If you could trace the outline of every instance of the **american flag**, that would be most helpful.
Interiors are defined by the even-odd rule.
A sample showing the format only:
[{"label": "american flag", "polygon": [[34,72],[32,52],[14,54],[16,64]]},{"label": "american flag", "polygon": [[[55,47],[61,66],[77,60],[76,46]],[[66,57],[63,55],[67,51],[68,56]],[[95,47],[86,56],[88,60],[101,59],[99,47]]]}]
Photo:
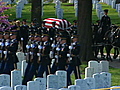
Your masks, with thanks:
[{"label": "american flag", "polygon": [[70,28],[71,24],[70,22],[64,19],[60,19],[52,18],[48,18],[42,21],[46,21],[45,24],[45,26],[49,28],[52,27],[52,22],[56,22],[56,27],[61,30],[66,30]]}]

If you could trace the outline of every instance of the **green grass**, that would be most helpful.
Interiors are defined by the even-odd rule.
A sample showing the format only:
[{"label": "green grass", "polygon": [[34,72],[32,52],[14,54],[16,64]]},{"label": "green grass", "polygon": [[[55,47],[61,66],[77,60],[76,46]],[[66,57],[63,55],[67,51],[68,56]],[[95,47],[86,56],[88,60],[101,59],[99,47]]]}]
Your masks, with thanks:
[{"label": "green grass", "polygon": [[[62,3],[62,9],[64,9],[64,18],[71,22],[72,23],[73,23],[72,21],[78,18],[76,17],[75,16],[75,12],[74,8],[71,4],[67,3]],[[103,11],[105,9],[109,9],[109,14],[108,14],[110,17],[113,24],[120,25],[120,17],[118,17],[118,14],[116,10],[111,8],[112,7],[103,3],[102,4]],[[48,18],[56,18],[55,13],[55,7],[54,9],[55,5],[52,3],[48,3],[50,4],[45,4],[44,7],[44,16],[42,17],[43,19]],[[112,85],[120,85],[120,78],[119,80],[120,73],[120,69],[110,68],[110,72],[112,75]],[[30,5],[32,4],[29,4],[25,5],[25,7],[22,12],[22,18],[18,19],[20,20],[24,19],[23,18],[28,20],[29,24],[30,23],[31,13],[30,8],[31,10],[31,6]],[[16,10],[14,5],[12,5],[13,7],[9,10],[5,12],[7,13],[4,13],[9,15],[12,14],[12,16],[10,16],[10,19],[14,20],[12,19],[16,18],[16,15],[15,10]],[[98,18],[96,14],[96,10],[94,8],[92,11],[92,23],[96,23],[96,20],[98,20]],[[85,62],[84,61],[82,66],[81,64],[81,71],[82,79],[84,78],[85,68],[87,67],[87,63]],[[74,75],[72,75],[72,82],[74,82],[75,78],[74,79]]]}]

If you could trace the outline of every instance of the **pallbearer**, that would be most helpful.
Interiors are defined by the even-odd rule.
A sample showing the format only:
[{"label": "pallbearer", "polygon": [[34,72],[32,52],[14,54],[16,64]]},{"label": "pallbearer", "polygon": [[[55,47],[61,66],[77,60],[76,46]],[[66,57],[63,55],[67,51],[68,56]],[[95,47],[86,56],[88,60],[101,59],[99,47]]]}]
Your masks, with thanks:
[{"label": "pallbearer", "polygon": [[[12,31],[9,35],[9,32],[5,32],[4,36],[5,40],[4,45],[5,45],[4,49],[3,53],[4,51],[4,57],[5,65],[3,71],[4,74],[11,74],[9,73],[17,67],[16,64],[18,62],[18,58],[17,58],[16,54],[18,47],[18,43],[16,37],[17,39],[17,34],[16,36],[17,32],[16,31]],[[15,67],[14,65],[15,63]]]},{"label": "pallbearer", "polygon": [[46,72],[46,75],[50,74],[50,65],[51,61],[49,55],[50,51],[50,47],[49,36],[48,34],[43,34],[42,38],[43,44],[42,46],[38,46],[38,47],[40,50],[41,54],[41,58],[39,60],[39,64],[38,73],[37,77],[43,77],[43,73]]},{"label": "pallbearer", "polygon": [[0,73],[1,75],[4,67],[4,65],[5,63],[3,59],[4,55],[3,54],[4,44],[3,40],[4,42],[3,35],[3,31],[0,31]]},{"label": "pallbearer", "polygon": [[26,85],[29,80],[30,82],[33,78],[35,74],[36,76],[36,71],[38,67],[38,63],[37,62],[38,58],[37,54],[38,50],[38,45],[39,44],[35,43],[39,41],[39,37],[41,36],[37,35],[34,35],[36,36],[32,35],[28,37],[30,38],[27,45],[26,46],[27,50],[26,55],[28,64],[26,69],[23,81],[23,84]]},{"label": "pallbearer", "polygon": [[81,65],[81,62],[79,58],[80,46],[80,44],[78,42],[78,36],[77,35],[73,35],[72,38],[72,42],[70,46],[69,47],[69,51],[68,58],[69,56],[68,62],[69,66],[68,64],[67,75],[67,85],[72,85],[71,78],[70,80],[70,76],[71,74],[73,70],[75,74],[75,78],[77,79],[81,79],[80,73],[80,69],[79,65]]},{"label": "pallbearer", "polygon": [[66,70],[65,67],[66,67],[67,57],[68,49],[68,45],[66,43],[66,37],[62,37],[60,43],[56,48],[56,62],[58,66],[57,65],[57,70]]}]

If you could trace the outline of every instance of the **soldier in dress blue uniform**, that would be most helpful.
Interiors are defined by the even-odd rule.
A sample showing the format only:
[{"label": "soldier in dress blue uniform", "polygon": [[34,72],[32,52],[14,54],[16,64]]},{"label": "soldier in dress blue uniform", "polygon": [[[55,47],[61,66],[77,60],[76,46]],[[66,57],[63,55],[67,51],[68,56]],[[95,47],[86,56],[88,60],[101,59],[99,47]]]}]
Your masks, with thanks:
[{"label": "soldier in dress blue uniform", "polygon": [[57,22],[52,22],[52,27],[50,28],[49,29],[48,35],[49,33],[51,44],[55,38],[56,32],[59,30],[55,27],[56,23]]},{"label": "soldier in dress blue uniform", "polygon": [[55,58],[55,54],[57,54],[56,48],[60,45],[61,38],[60,34],[56,34],[55,39],[51,45],[51,49],[50,53],[51,51],[50,55],[51,57],[49,58],[52,58],[51,67],[51,74],[54,74],[57,70],[57,62],[56,64],[57,58]]},{"label": "soldier in dress blue uniform", "polygon": [[28,48],[27,52],[28,50],[27,54],[28,58],[28,63],[25,73],[23,81],[23,84],[26,85],[29,80],[30,82],[33,78],[35,74],[35,77],[37,72],[38,66],[38,54],[37,56],[38,49],[38,45],[40,41],[40,35],[35,35],[33,40],[32,36],[30,39],[33,41],[31,42],[29,42],[28,45],[26,45],[27,50]]},{"label": "soldier in dress blue uniform", "polygon": [[40,51],[39,53],[41,54],[41,58],[39,58],[39,64],[38,73],[37,77],[43,77],[43,73],[46,72],[46,75],[50,74],[50,67],[51,61],[49,55],[50,51],[50,47],[49,36],[48,34],[44,34],[42,37],[43,45],[42,43],[42,47],[41,45],[37,47],[41,50]]},{"label": "soldier in dress blue uniform", "polygon": [[68,62],[69,66],[68,64],[67,75],[67,85],[72,85],[71,78],[70,80],[70,76],[72,72],[73,70],[74,72],[76,80],[77,79],[81,79],[79,65],[81,65],[81,62],[79,58],[80,46],[78,42],[78,36],[77,35],[73,35],[72,38],[72,42],[70,47],[69,45],[69,51],[68,58],[69,56]]},{"label": "soldier in dress blue uniform", "polygon": [[26,48],[26,46],[28,41],[29,29],[29,25],[28,27],[26,19],[23,19],[22,24],[22,26],[20,28],[20,36],[22,45],[21,43],[22,47],[22,49],[25,54]]},{"label": "soldier in dress blue uniform", "polygon": [[66,42],[66,37],[62,37],[60,43],[56,48],[56,54],[55,58],[56,56],[57,69],[58,70],[66,70],[66,68],[67,62],[66,64],[67,60],[68,46]]},{"label": "soldier in dress blue uniform", "polygon": [[2,74],[4,66],[5,63],[3,59],[4,59],[3,48],[4,48],[4,44],[3,31],[0,31],[0,74]]},{"label": "soldier in dress blue uniform", "polygon": [[[104,38],[105,34],[110,28],[111,24],[111,20],[109,16],[108,15],[108,9],[105,9],[104,12],[104,16],[101,18],[100,23],[100,28],[102,28],[101,31],[97,31],[100,33],[100,42],[103,43],[104,42]],[[101,52],[101,57],[104,58],[103,50],[104,46],[103,44],[100,48]]]},{"label": "soldier in dress blue uniform", "polygon": [[44,34],[48,34],[48,31],[46,26],[45,25],[46,21],[43,21],[42,23],[42,27],[39,28],[38,32],[40,35]]},{"label": "soldier in dress blue uniform", "polygon": [[32,21],[30,26],[29,29],[29,34],[33,34],[38,33],[38,28],[34,21]]},{"label": "soldier in dress blue uniform", "polygon": [[71,30],[70,33],[71,35],[76,34],[77,34],[77,20],[72,21],[75,23],[71,26]]},{"label": "soldier in dress blue uniform", "polygon": [[16,63],[18,62],[18,58],[17,58],[16,54],[18,47],[18,43],[16,38],[17,38],[16,34],[17,36],[17,32],[16,31],[12,31],[10,35],[10,38],[6,38],[5,41],[4,53],[5,57],[4,55],[5,65],[3,71],[4,74],[10,74],[12,70],[15,70],[13,69],[17,68]]}]

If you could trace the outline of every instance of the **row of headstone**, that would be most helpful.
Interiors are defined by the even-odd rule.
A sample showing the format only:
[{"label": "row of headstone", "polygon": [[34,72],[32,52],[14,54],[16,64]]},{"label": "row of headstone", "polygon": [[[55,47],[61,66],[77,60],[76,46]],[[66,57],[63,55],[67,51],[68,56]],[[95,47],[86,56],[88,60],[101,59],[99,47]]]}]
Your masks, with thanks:
[{"label": "row of headstone", "polygon": [[28,2],[27,0],[18,0],[18,2],[16,2],[16,18],[21,18],[22,16],[22,9],[24,9],[24,5],[29,3]]},{"label": "row of headstone", "polygon": [[78,0],[74,0],[74,5],[75,13],[75,17],[79,16],[78,15]]},{"label": "row of headstone", "polygon": [[57,0],[55,0],[55,7],[56,9],[55,16],[56,14],[58,19],[63,19],[63,12],[64,12],[62,8],[61,7],[61,1]]},{"label": "row of headstone", "polygon": [[102,5],[97,2],[99,1],[94,1],[93,4],[93,9],[96,9],[97,16],[100,20],[104,14],[103,10],[102,9]]},{"label": "row of headstone", "polygon": [[67,87],[67,72],[65,71],[56,71],[56,75],[48,75],[47,78],[47,89],[51,88],[55,89],[64,88],[62,87]]},{"label": "row of headstone", "polygon": [[90,61],[88,62],[88,66],[89,67],[85,68],[85,78],[90,77],[94,76],[93,75],[93,74],[98,73],[105,72],[109,72],[109,62],[107,61],[100,61],[100,63],[99,63],[96,61]]}]

